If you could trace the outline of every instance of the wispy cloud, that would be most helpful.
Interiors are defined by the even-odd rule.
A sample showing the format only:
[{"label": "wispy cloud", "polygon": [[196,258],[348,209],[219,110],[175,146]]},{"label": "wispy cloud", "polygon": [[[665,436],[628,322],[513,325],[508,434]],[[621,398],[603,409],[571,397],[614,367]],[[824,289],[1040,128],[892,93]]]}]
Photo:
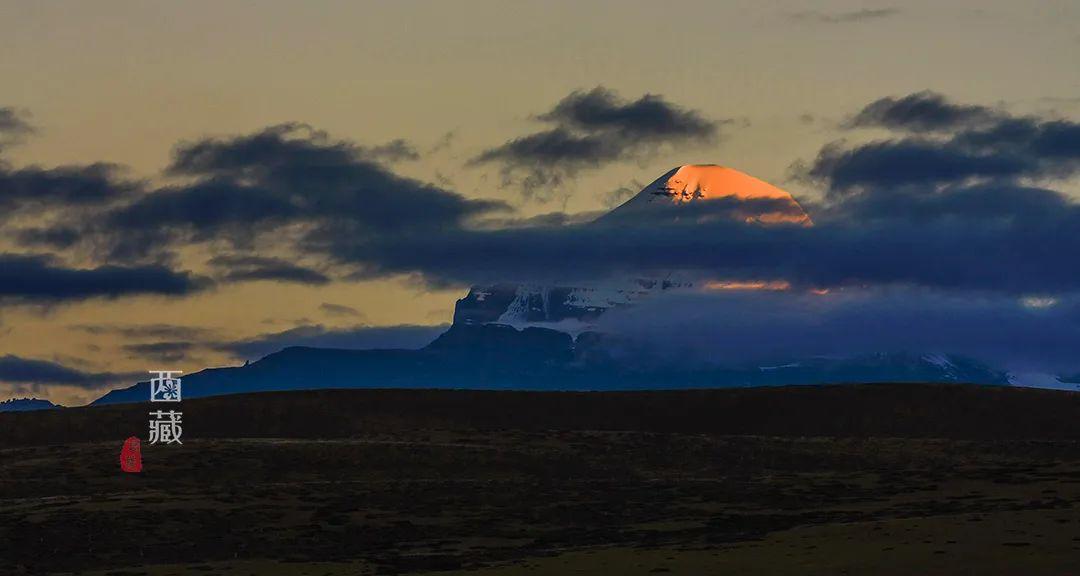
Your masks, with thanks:
[{"label": "wispy cloud", "polygon": [[332,328],[321,325],[303,325],[279,332],[265,334],[246,340],[218,344],[219,349],[242,359],[254,360],[287,347],[296,346],[348,349],[418,349],[429,343],[447,329],[446,325],[425,326],[421,325],[407,325],[375,327],[371,326],[359,326],[347,328]]},{"label": "wispy cloud", "polygon": [[805,22],[812,22],[828,24],[839,24],[858,23],[889,18],[899,15],[901,11],[893,6],[873,9],[862,9],[853,11],[839,12],[805,11],[789,14],[788,18],[794,21]]},{"label": "wispy cloud", "polygon": [[324,302],[319,307],[320,311],[329,316],[346,316],[356,318],[361,318],[364,316],[361,312],[354,308],[346,305]]},{"label": "wispy cloud", "polygon": [[16,109],[11,107],[0,107],[0,152],[4,147],[21,142],[26,136],[35,132],[35,128],[30,123],[25,112]]},{"label": "wispy cloud", "polygon": [[294,283],[310,285],[323,285],[329,283],[330,279],[326,274],[305,266],[279,258],[249,255],[224,255],[212,258],[208,263],[218,271],[221,279],[228,282],[267,281]]}]

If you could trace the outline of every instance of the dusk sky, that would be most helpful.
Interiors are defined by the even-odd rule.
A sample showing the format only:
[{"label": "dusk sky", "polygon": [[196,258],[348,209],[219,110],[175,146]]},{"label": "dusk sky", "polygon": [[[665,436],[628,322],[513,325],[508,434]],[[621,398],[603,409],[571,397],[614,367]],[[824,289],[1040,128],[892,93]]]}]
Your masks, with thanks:
[{"label": "dusk sky", "polygon": [[[1018,366],[1056,371],[1080,370],[1068,362],[1080,339],[1080,3],[1066,2],[775,2],[98,2],[0,2],[0,398],[35,396],[73,406],[161,367],[187,371],[241,363],[290,344],[354,347],[417,347],[451,320],[454,302],[474,283],[602,278],[634,269],[690,268],[723,279],[784,281],[799,300],[810,291],[832,294],[813,321],[794,311],[771,328],[806,333],[856,324],[847,302],[899,335],[887,344],[909,347],[899,316],[924,314],[928,326],[959,317],[958,339],[1003,326],[1047,352],[1015,353]],[[629,232],[580,225],[629,198],[669,169],[685,164],[722,164],[788,190],[815,220],[813,227],[717,227]],[[972,343],[980,351],[1012,351],[1007,340]],[[666,302],[670,326],[687,302]],[[752,341],[773,341],[759,322]],[[819,309],[796,299],[782,306]],[[717,328],[711,338],[738,338]]]}]

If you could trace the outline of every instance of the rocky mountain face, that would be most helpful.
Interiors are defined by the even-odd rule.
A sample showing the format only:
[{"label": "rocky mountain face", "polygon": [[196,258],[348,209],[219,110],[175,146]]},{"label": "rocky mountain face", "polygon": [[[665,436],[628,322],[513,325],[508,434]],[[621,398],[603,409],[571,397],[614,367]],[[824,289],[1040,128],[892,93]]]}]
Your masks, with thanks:
[{"label": "rocky mountain face", "polygon": [[[725,218],[762,225],[813,225],[810,217],[788,192],[733,169],[715,165],[685,165],[670,170],[624,203],[596,220],[590,225],[622,227],[648,226],[673,220],[689,223]],[[567,285],[556,283],[548,285],[501,284],[474,287],[456,305],[454,323],[474,324],[495,323],[517,326],[564,324],[561,328],[575,332],[587,329],[594,320],[609,309],[629,305],[662,291],[694,288],[695,281],[677,271],[673,271],[665,277],[613,279],[602,282]]]},{"label": "rocky mountain face", "polygon": [[453,323],[470,325],[494,323],[519,327],[535,325],[569,324],[564,328],[585,327],[606,311],[617,307],[631,305],[643,298],[661,291],[692,287],[690,283],[667,279],[631,279],[623,282],[611,282],[586,286],[554,286],[503,284],[483,287],[477,286],[472,288],[465,297],[457,301]]}]

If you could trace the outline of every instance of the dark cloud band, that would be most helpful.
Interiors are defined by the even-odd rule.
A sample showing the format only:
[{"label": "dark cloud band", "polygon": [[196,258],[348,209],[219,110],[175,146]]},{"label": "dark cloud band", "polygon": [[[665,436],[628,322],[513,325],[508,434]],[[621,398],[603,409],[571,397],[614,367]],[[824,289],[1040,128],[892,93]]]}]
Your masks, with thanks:
[{"label": "dark cloud band", "polygon": [[84,372],[55,362],[26,358],[10,355],[0,356],[0,382],[18,384],[61,385],[89,388],[95,388],[108,383],[120,381],[125,375],[121,374]]},{"label": "dark cloud band", "polygon": [[558,187],[582,170],[598,168],[616,161],[639,160],[653,156],[662,145],[678,146],[713,142],[719,135],[719,122],[710,120],[700,113],[669,102],[659,95],[647,94],[634,101],[624,100],[612,91],[601,86],[586,92],[578,91],[566,96],[549,111],[535,117],[553,127],[514,139],[480,153],[471,160],[470,165],[495,164],[500,166],[505,184],[520,186],[527,195],[543,200],[551,197],[548,189]]},{"label": "dark cloud band", "polygon": [[69,268],[58,265],[49,256],[0,254],[0,300],[31,303],[55,303],[99,297],[110,298],[133,295],[148,295],[182,296],[191,294],[208,287],[207,281],[187,273],[174,271],[164,266],[123,266],[107,265],[94,268]]},{"label": "dark cloud band", "polygon": [[848,124],[853,128],[875,126],[896,131],[901,137],[854,145],[838,142],[827,145],[802,173],[835,191],[861,187],[879,189],[916,184],[926,186],[983,181],[1013,181],[1019,178],[1058,179],[1070,177],[1080,171],[1080,124],[1066,120],[1049,120],[1032,116],[1015,116],[990,107],[954,103],[939,94],[923,91],[899,98],[891,97],[878,100],[864,107]]}]

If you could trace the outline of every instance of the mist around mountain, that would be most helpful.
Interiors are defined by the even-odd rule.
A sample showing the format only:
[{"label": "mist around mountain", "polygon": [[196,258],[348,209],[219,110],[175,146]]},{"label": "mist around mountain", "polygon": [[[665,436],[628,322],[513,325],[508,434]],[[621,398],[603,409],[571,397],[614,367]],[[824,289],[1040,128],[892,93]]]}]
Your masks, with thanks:
[{"label": "mist around mountain", "polygon": [[[824,297],[779,282],[732,282],[675,269],[590,283],[504,283],[473,287],[457,302],[452,326],[423,349],[341,349],[289,347],[242,367],[208,369],[184,377],[184,396],[193,398],[238,393],[329,388],[424,388],[522,390],[649,390],[889,382],[963,383],[1006,385],[1018,383],[1009,371],[985,361],[999,354],[944,353],[952,345],[992,331],[983,329],[984,311],[908,294],[900,297],[915,309],[910,313],[893,309],[895,295]],[[664,222],[690,226],[722,217],[762,226],[815,226],[796,200],[785,191],[736,170],[712,165],[687,165],[670,170],[635,196],[588,226],[636,227]],[[93,404],[146,401],[148,383],[109,392]],[[913,314],[926,312],[931,334],[911,330]],[[680,317],[678,306],[640,312],[659,299],[671,305],[688,299]],[[696,298],[709,294],[725,296],[722,305],[710,301],[706,310]],[[817,350],[819,342],[831,339],[842,354]],[[724,330],[689,330],[686,320]],[[878,327],[880,334],[868,339],[863,333],[868,325]],[[853,302],[856,317],[849,317],[844,304]],[[808,309],[827,316],[807,317]],[[970,326],[953,320],[962,316]]]},{"label": "mist around mountain", "polygon": [[[495,390],[566,390],[591,391],[684,389],[836,383],[897,382],[933,382],[1008,385],[1008,374],[961,357],[899,353],[864,355],[851,358],[810,358],[773,365],[710,366],[697,363],[682,364],[639,362],[600,333],[581,333],[576,339],[561,331],[536,327],[521,329],[499,324],[455,324],[435,341],[420,350],[350,350],[290,347],[242,367],[208,369],[183,377],[184,398],[253,392],[334,388],[435,388]],[[144,402],[148,397],[148,383],[144,382],[125,389],[111,391],[93,404]]]}]

